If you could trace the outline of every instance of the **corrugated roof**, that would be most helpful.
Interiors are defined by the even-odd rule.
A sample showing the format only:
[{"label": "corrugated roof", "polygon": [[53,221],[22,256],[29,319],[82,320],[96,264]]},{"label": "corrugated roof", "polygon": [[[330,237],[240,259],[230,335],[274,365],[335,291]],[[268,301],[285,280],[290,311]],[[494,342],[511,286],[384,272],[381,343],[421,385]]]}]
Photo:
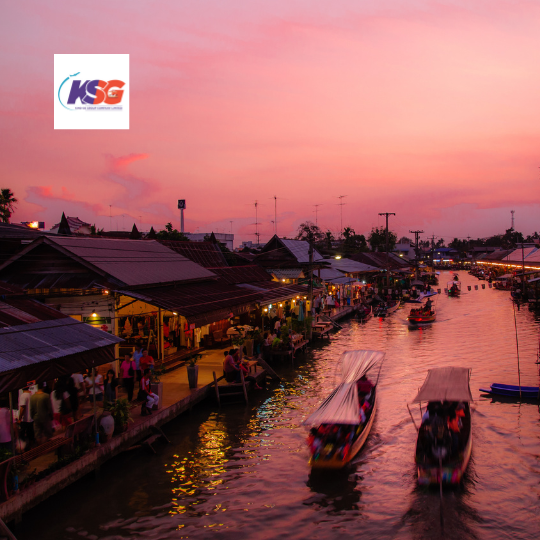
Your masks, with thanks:
[{"label": "corrugated roof", "polygon": [[218,245],[211,242],[177,241],[165,240],[157,240],[162,244],[192,261],[206,268],[215,268],[228,266],[224,256]]},{"label": "corrugated roof", "polygon": [[333,268],[328,268],[330,269],[320,269],[322,270],[316,272],[317,277],[320,277],[324,281],[329,281],[335,279],[346,277],[343,273],[338,270]]},{"label": "corrugated roof", "polygon": [[534,252],[532,252],[527,256],[526,260],[526,263],[540,263],[540,249],[538,249]]},{"label": "corrugated roof", "polygon": [[529,256],[533,254],[537,251],[537,247],[525,247],[524,249],[520,248],[513,250],[508,256],[509,261],[522,261],[523,257],[527,261],[529,260]]},{"label": "corrugated roof", "polygon": [[271,277],[269,273],[257,265],[247,265],[243,266],[226,267],[218,268],[213,268],[212,271],[219,276],[221,281],[230,284],[246,283],[264,281],[271,281]]},{"label": "corrugated roof", "polygon": [[[280,238],[281,243],[283,244],[300,263],[309,263],[309,244],[307,241],[286,239]],[[323,259],[322,255],[315,249],[313,251],[313,260],[316,261]]]},{"label": "corrugated roof", "polygon": [[356,273],[378,271],[378,268],[374,266],[347,258],[340,259],[329,259],[332,268],[339,270],[346,273]]},{"label": "corrugated roof", "polygon": [[86,264],[91,268],[96,268],[98,272],[112,277],[128,286],[137,286],[161,283],[200,280],[214,278],[215,274],[166,247],[154,240],[107,239],[103,238],[73,237],[43,237],[30,244],[28,249],[14,257],[0,268],[5,267],[24,255],[34,247],[43,243],[50,245]]},{"label": "corrugated roof", "polygon": [[68,317],[60,319],[18,325],[7,328],[0,328],[0,372],[4,372],[25,367],[34,364],[92,350],[122,342],[122,339]]},{"label": "corrugated roof", "polygon": [[50,307],[30,298],[17,296],[13,297],[3,298],[0,302],[0,327],[11,326],[48,320],[55,320],[65,318],[66,315]]}]

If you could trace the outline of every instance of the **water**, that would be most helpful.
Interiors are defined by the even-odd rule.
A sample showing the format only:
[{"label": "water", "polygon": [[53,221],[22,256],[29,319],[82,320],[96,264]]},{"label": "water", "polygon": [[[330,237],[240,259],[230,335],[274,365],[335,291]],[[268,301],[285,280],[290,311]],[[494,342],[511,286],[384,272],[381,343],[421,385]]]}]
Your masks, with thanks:
[{"label": "water", "polygon": [[[282,383],[263,392],[249,406],[237,405],[223,406],[220,410],[211,402],[165,426],[171,445],[157,445],[158,456],[139,450],[124,454],[104,465],[97,478],[87,477],[26,514],[16,538],[119,540],[135,539],[224,538],[346,539],[351,538],[446,539],[537,539],[540,528],[540,419],[537,405],[498,402],[480,397],[479,388],[494,382],[517,383],[516,352],[513,307],[507,292],[481,289],[481,282],[460,271],[464,291],[461,298],[438,297],[436,324],[412,330],[405,321],[410,305],[383,321],[372,319],[364,325],[352,320],[324,346],[318,346],[293,368],[281,366]],[[471,388],[475,401],[473,416],[473,455],[462,487],[444,492],[444,528],[440,522],[439,491],[417,487],[413,457],[416,435],[406,407],[432,366],[458,365],[472,368]],[[378,411],[369,440],[351,468],[342,474],[314,475],[307,466],[306,430],[300,423],[326,397],[335,384],[335,365],[341,351],[359,348],[386,350],[378,396]],[[538,318],[526,309],[517,312],[522,384],[538,386],[538,370],[535,364],[538,340]],[[441,289],[452,275],[441,273]]]}]

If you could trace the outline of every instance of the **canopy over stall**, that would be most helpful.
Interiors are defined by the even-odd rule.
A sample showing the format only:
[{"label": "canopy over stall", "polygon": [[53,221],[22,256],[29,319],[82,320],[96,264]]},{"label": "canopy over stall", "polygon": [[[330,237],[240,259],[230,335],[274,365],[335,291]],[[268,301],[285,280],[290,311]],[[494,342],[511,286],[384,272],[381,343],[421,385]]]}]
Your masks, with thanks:
[{"label": "canopy over stall", "polygon": [[473,400],[469,385],[470,373],[470,368],[454,367],[431,368],[423,385],[414,399],[413,403],[421,402],[444,401],[450,401],[454,402],[458,401],[471,402]]},{"label": "canopy over stall", "polygon": [[368,370],[378,363],[383,361],[386,353],[379,351],[365,350],[345,351],[341,357],[341,382],[319,408],[305,420],[304,424],[312,425],[329,424],[350,424],[355,425],[359,424],[359,406],[358,393],[356,387],[356,381],[366,374]]}]

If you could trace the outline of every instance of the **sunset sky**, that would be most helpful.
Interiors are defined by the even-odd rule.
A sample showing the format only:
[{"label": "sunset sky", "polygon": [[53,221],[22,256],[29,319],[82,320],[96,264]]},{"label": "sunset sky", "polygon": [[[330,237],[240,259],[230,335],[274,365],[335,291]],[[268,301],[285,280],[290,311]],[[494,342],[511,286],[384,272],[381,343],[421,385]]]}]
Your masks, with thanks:
[{"label": "sunset sky", "polygon": [[[40,219],[49,227],[58,222],[62,212],[108,229],[130,229],[134,221],[144,230],[161,228],[169,221],[179,228],[177,198],[187,199],[186,230],[228,232],[232,229],[238,240],[254,240],[254,202],[258,200],[261,241],[273,234],[274,196],[278,196],[278,234],[293,235],[301,221],[315,220],[315,203],[320,227],[340,232],[339,196],[344,194],[343,223],[364,234],[384,222],[378,212],[396,212],[389,224],[400,236],[415,228],[444,238],[493,235],[510,227],[510,209],[515,209],[516,229],[528,234],[540,229],[540,1],[409,0],[290,0],[96,1],[90,2],[22,1],[3,3],[1,20],[0,187],[10,187],[20,201],[12,222]],[[62,131],[53,129],[53,54],[130,53],[130,130]]]}]

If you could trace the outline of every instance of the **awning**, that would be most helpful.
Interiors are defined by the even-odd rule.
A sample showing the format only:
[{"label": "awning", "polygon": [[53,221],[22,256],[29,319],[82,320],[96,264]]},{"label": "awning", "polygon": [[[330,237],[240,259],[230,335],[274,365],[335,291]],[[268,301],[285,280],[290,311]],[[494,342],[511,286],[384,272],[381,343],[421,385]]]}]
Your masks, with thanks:
[{"label": "awning", "polygon": [[473,400],[469,385],[470,372],[470,368],[456,367],[431,368],[423,385],[414,399],[413,403],[420,402],[443,401],[460,402],[458,401],[471,402]]},{"label": "awning", "polygon": [[199,325],[209,324],[229,317],[231,313],[235,316],[252,310],[260,299],[260,294],[256,291],[243,289],[239,286],[218,282],[205,282],[163,287],[156,287],[134,290],[118,290],[117,292],[169,311],[176,312],[185,317],[189,323]]},{"label": "awning", "polygon": [[298,279],[306,277],[301,269],[295,268],[297,269],[266,269],[271,274],[277,279]]},{"label": "awning", "polygon": [[111,362],[115,360],[114,345],[124,340],[69,317],[18,325],[0,329],[0,394],[25,387],[27,382],[32,380],[43,381]]},{"label": "awning", "polygon": [[303,423],[309,425],[332,424],[348,424],[357,425],[359,421],[359,407],[358,392],[356,386],[356,381],[366,374],[370,368],[383,361],[385,353],[381,351],[363,350],[347,351],[343,353],[340,360],[342,369],[341,382],[338,386],[314,413],[309,416]]}]

